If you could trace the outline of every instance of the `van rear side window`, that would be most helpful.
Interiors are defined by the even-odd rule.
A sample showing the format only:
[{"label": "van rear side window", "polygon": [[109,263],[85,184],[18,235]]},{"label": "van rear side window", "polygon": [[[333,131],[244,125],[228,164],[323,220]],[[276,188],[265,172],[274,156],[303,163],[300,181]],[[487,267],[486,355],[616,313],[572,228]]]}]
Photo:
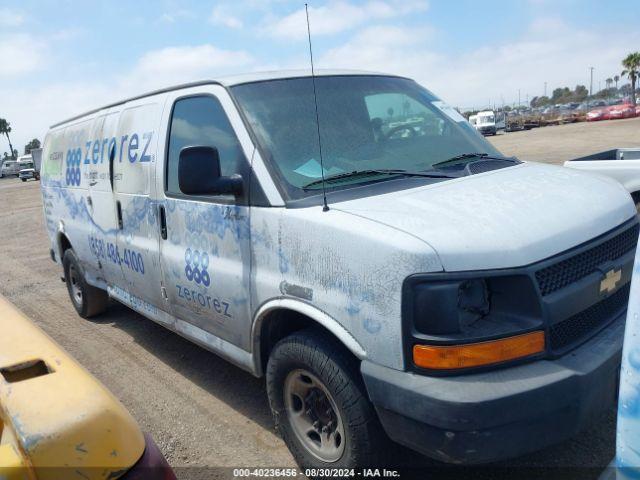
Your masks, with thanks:
[{"label": "van rear side window", "polygon": [[244,160],[243,152],[237,138],[220,102],[213,96],[208,95],[185,98],[177,100],[174,106],[170,128],[170,134],[167,163],[167,172],[166,189],[167,193],[181,194],[178,181],[178,164],[180,151],[187,146],[210,146],[218,149],[222,176],[227,176],[237,173],[241,173],[242,164]]}]

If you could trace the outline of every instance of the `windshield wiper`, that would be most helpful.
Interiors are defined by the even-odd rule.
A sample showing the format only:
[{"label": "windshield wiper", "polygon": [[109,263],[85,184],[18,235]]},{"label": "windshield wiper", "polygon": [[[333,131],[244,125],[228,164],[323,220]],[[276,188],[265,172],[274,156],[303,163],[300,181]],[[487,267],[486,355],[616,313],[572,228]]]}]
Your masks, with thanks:
[{"label": "windshield wiper", "polygon": [[301,187],[303,190],[323,183],[332,182],[338,180],[351,178],[360,176],[365,177],[379,175],[394,175],[415,177],[438,178],[454,178],[450,175],[438,172],[415,172],[399,169],[367,169],[363,170],[357,170],[349,172],[345,172],[328,176],[323,179],[321,178],[313,181]]},{"label": "windshield wiper", "polygon": [[470,152],[454,156],[446,160],[433,164],[432,167],[436,167],[445,165],[455,163],[461,160],[469,159],[478,158],[509,161],[516,163],[518,161],[514,158],[501,157],[497,156],[492,156],[487,153],[481,152]]}]

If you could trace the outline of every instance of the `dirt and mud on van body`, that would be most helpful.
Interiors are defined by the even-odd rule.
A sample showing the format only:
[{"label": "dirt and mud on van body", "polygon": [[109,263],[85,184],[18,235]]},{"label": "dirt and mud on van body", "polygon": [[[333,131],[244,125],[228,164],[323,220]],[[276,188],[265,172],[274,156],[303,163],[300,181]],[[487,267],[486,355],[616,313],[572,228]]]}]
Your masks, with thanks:
[{"label": "dirt and mud on van body", "polygon": [[264,375],[276,425],[299,464],[308,467],[351,467],[380,463],[386,436],[442,461],[476,463],[518,455],[573,435],[613,400],[631,267],[638,235],[635,208],[627,192],[617,183],[577,171],[505,158],[453,109],[410,79],[386,75],[348,72],[323,72],[316,78],[319,136],[312,79],[305,71],[249,75],[175,87],[113,104],[52,126],[44,142],[41,190],[52,258],[62,266],[72,302],[80,315],[88,318],[105,310],[109,296],[258,376]]}]

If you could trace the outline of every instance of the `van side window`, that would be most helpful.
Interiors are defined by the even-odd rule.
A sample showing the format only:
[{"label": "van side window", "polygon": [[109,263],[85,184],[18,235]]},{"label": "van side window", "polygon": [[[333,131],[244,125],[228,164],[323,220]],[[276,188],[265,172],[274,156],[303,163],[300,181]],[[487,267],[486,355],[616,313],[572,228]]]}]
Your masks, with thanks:
[{"label": "van side window", "polygon": [[171,120],[167,164],[166,192],[180,194],[178,178],[178,166],[180,150],[187,146],[211,146],[217,148],[219,155],[222,176],[227,176],[241,172],[244,156],[238,140],[220,102],[214,96],[205,95],[181,99],[175,102]]}]

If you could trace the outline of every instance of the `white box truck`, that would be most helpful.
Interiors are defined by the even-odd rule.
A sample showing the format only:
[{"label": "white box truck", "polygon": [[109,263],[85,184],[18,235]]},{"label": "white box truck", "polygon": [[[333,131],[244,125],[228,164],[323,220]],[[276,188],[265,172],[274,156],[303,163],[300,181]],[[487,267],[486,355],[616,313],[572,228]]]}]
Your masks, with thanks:
[{"label": "white box truck", "polygon": [[18,159],[19,168],[19,178],[24,182],[30,179],[39,180],[40,176],[40,172],[42,155],[42,149],[38,148],[39,149],[34,149],[28,154],[23,156]]}]

